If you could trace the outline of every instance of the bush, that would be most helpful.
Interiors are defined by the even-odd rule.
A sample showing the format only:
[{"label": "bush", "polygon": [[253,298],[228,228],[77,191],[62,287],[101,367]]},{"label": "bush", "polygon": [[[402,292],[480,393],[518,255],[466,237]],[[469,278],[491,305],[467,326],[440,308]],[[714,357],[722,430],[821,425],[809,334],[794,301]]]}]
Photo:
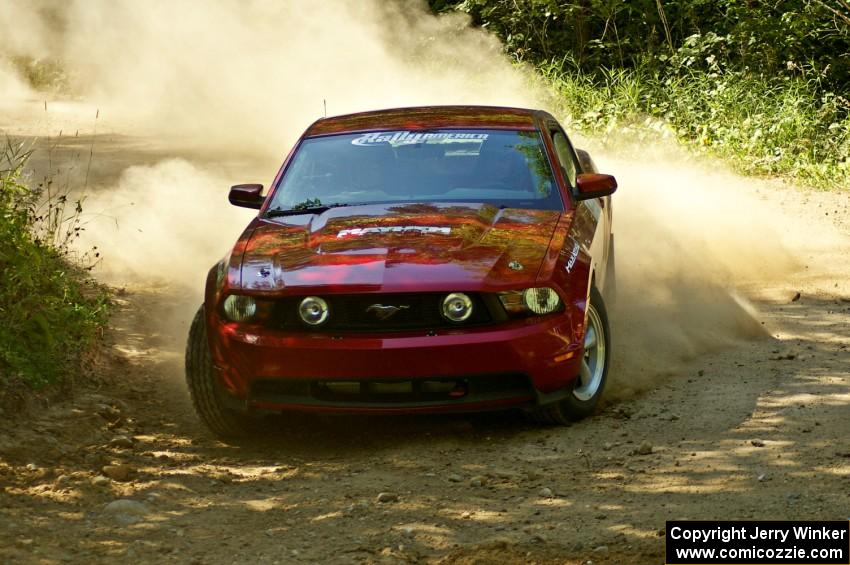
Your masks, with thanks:
[{"label": "bush", "polygon": [[23,56],[11,57],[11,63],[32,88],[44,92],[70,92],[70,81],[67,75],[62,61],[55,59],[39,59]]},{"label": "bush", "polygon": [[440,12],[458,10],[469,13],[475,24],[485,27],[502,38],[508,52],[523,61],[538,64],[567,57],[575,61],[582,73],[594,72],[598,69],[650,67],[664,74],[669,71],[668,59],[679,52],[689,56],[688,67],[707,69],[717,62],[736,70],[763,73],[767,76],[798,76],[804,73],[817,74],[826,90],[845,93],[850,87],[850,8],[846,0],[778,0],[767,2],[743,0],[583,0],[568,2],[557,0],[428,0],[433,10]]},{"label": "bush", "polygon": [[602,138],[602,142],[625,141],[656,142],[659,136],[671,136],[695,151],[725,158],[737,171],[748,174],[782,176],[812,186],[824,188],[845,188],[850,186],[850,117],[846,98],[821,90],[815,79],[791,78],[780,80],[734,71],[713,71],[695,70],[664,77],[641,68],[610,70],[591,75],[549,64],[539,68],[559,95],[560,113],[567,116],[565,127]]},{"label": "bush", "polygon": [[21,381],[34,390],[61,381],[79,368],[81,360],[92,348],[108,316],[108,302],[105,290],[93,282],[71,256],[70,244],[82,228],[80,222],[81,202],[74,202],[73,209],[68,210],[68,195],[51,194],[49,185],[33,188],[21,183],[21,171],[29,153],[7,139],[0,161],[0,284],[0,376],[0,389],[6,389]]},{"label": "bush", "polygon": [[473,22],[496,33],[504,42],[506,51],[517,60],[535,65],[557,92],[571,128],[606,139],[635,139],[651,143],[661,135],[674,137],[692,150],[725,158],[740,172],[784,176],[816,187],[843,188],[850,186],[850,106],[846,93],[850,87],[850,6],[843,0],[783,0],[776,2],[746,2],[739,0],[627,0],[620,2],[593,0],[566,3],[555,0],[429,0],[434,11],[460,10],[471,14]]}]

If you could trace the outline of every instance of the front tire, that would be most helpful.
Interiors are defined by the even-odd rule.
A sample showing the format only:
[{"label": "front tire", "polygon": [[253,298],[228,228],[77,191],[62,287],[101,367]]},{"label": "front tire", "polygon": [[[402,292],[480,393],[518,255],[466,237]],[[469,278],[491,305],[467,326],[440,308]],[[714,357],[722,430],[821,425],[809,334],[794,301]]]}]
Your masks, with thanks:
[{"label": "front tire", "polygon": [[190,328],[186,351],[185,364],[186,380],[195,410],[198,415],[207,428],[220,438],[233,438],[247,435],[252,430],[252,419],[247,415],[226,407],[223,396],[224,392],[221,388],[214,370],[209,348],[203,305],[196,314]]},{"label": "front tire", "polygon": [[608,318],[603,298],[596,288],[592,286],[587,314],[587,325],[585,329],[584,352],[580,374],[573,383],[571,393],[563,400],[535,409],[532,413],[533,419],[541,423],[563,425],[586,418],[595,412],[605,386],[611,357],[610,330]]}]

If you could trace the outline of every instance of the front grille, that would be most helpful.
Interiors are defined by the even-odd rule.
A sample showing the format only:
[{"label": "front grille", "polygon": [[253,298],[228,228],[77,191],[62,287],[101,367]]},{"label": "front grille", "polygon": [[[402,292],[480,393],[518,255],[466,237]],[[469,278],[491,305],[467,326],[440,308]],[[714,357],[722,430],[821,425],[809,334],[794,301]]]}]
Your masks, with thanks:
[{"label": "front grille", "polygon": [[[384,294],[323,295],[330,308],[330,317],[326,323],[316,328],[303,323],[298,314],[298,306],[303,297],[289,297],[277,301],[273,307],[269,323],[276,329],[319,332],[377,332],[438,329],[477,326],[493,322],[500,314],[480,294],[468,293],[473,302],[473,313],[468,320],[460,324],[454,324],[444,319],[440,314],[441,304],[447,293],[419,293],[413,294],[396,293]],[[377,307],[370,310],[374,305],[393,306],[399,308],[393,314],[381,319]]]},{"label": "front grille", "polygon": [[387,405],[433,405],[501,400],[506,399],[529,399],[533,397],[533,389],[527,376],[523,374],[508,373],[459,377],[439,377],[415,379],[317,380],[281,378],[254,380],[251,389],[251,397],[253,401],[315,405],[345,405],[349,406],[368,405],[374,406]]}]

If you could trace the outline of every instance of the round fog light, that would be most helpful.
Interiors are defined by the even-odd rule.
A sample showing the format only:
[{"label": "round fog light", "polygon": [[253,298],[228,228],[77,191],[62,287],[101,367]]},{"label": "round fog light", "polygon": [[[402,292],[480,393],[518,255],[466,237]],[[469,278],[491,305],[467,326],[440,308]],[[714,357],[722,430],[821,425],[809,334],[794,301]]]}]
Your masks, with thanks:
[{"label": "round fog light", "polygon": [[326,301],[320,297],[310,296],[303,299],[300,303],[298,308],[300,317],[306,324],[313,326],[317,326],[326,322],[329,316],[329,307]]},{"label": "round fog light", "polygon": [[451,293],[444,298],[442,305],[441,312],[444,318],[453,323],[459,323],[465,321],[471,316],[473,308],[472,300],[466,294],[460,293]]},{"label": "round fog light", "polygon": [[523,293],[523,300],[528,309],[535,314],[540,315],[552,313],[557,310],[561,303],[559,295],[552,288],[543,287],[541,288],[532,288],[526,289]]},{"label": "round fog light", "polygon": [[244,321],[249,319],[255,315],[257,308],[257,303],[253,297],[241,295],[229,295],[225,300],[223,305],[224,313],[228,320],[238,322]]}]

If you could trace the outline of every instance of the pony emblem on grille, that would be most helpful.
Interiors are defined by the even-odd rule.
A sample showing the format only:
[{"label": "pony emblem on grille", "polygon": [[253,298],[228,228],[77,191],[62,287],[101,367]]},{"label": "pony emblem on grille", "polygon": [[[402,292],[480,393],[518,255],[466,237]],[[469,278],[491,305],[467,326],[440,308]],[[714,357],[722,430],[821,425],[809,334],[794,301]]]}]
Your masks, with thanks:
[{"label": "pony emblem on grille", "polygon": [[398,312],[402,310],[406,310],[410,308],[408,305],[401,305],[397,306],[393,305],[373,304],[366,309],[366,313],[372,313],[380,321],[386,320],[393,316]]}]

